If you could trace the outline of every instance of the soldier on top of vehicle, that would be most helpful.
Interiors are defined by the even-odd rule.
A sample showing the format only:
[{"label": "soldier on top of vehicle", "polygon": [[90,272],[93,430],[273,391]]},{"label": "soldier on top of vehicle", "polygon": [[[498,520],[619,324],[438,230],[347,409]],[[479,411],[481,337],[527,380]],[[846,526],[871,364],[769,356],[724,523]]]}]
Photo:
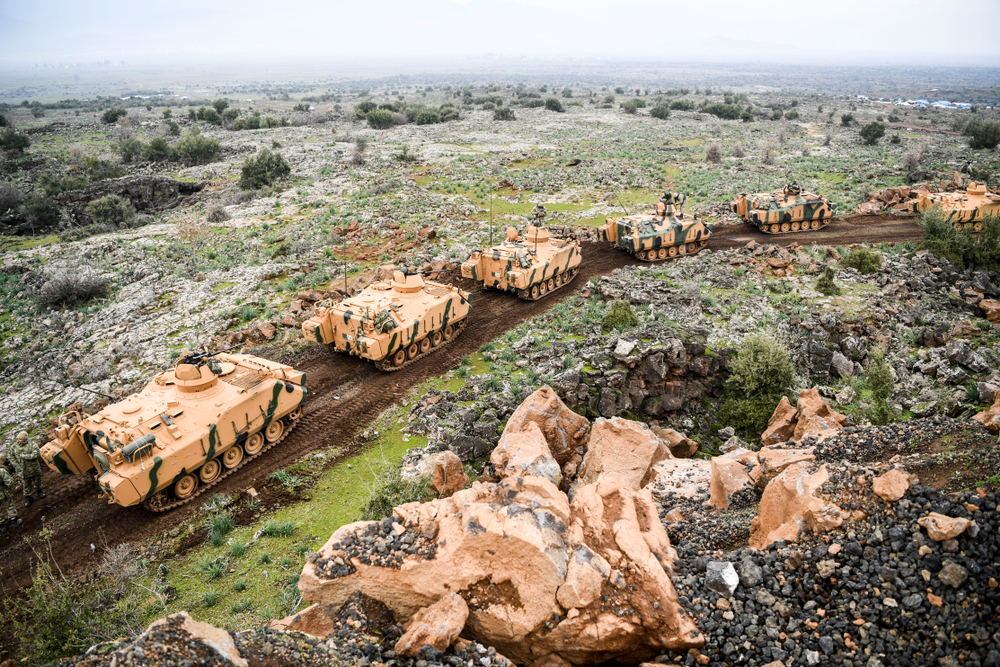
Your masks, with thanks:
[{"label": "soldier on top of vehicle", "polygon": [[542,227],[544,223],[544,220],[547,215],[547,211],[542,203],[538,203],[531,212],[530,218],[533,220],[533,224],[537,227]]}]

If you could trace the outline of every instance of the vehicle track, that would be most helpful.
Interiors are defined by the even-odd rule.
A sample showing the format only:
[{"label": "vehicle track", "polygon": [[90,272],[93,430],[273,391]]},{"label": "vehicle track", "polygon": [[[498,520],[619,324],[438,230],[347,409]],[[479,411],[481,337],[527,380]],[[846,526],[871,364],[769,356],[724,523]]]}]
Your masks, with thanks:
[{"label": "vehicle track", "polygon": [[[331,355],[325,346],[317,345],[295,353],[282,356],[280,360],[306,372],[306,382],[310,391],[300,423],[278,446],[250,466],[243,466],[213,488],[213,492],[234,494],[263,482],[272,471],[295,462],[309,452],[330,446],[349,444],[370,421],[426,378],[440,375],[457,365],[462,356],[474,353],[482,345],[573,294],[574,290],[558,290],[537,301],[525,301],[509,294],[484,289],[453,270],[441,282],[450,282],[471,293],[472,308],[467,329],[448,346],[439,349],[418,363],[387,374],[355,356]],[[51,533],[51,550],[64,572],[70,574],[95,565],[106,547],[161,536],[175,527],[197,520],[200,504],[196,502],[158,515],[139,506],[122,508],[97,497],[98,489],[91,479],[83,476],[62,476],[46,469],[42,475],[48,496],[27,509],[18,507],[24,524],[19,532],[0,535],[0,558],[4,597],[29,584],[35,556],[26,536],[36,541],[43,518]],[[725,226],[711,236],[708,247],[715,251],[745,246],[751,240],[761,244],[845,245],[867,243],[920,241],[922,235],[914,219],[887,215],[835,220],[827,227],[817,231],[768,236],[747,225]],[[582,287],[591,278],[610,274],[614,269],[632,265],[649,265],[602,242],[585,242],[577,287]]]}]

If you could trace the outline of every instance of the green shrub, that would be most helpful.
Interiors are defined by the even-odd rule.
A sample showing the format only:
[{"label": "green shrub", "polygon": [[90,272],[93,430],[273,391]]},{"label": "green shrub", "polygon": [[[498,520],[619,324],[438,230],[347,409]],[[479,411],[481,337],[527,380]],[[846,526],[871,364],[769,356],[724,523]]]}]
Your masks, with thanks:
[{"label": "green shrub", "polygon": [[869,363],[865,373],[864,380],[866,387],[872,392],[873,406],[870,417],[873,424],[885,424],[891,422],[895,417],[895,411],[890,402],[894,391],[894,387],[891,367],[886,359],[886,347],[883,345],[869,352]]},{"label": "green shrub", "polygon": [[676,100],[669,105],[670,110],[691,111],[696,110],[696,105],[694,101],[686,100]]},{"label": "green shrub", "polygon": [[456,120],[459,120],[460,116],[458,109],[451,103],[445,103],[440,106],[438,110],[438,114],[441,118],[441,122],[448,122]]},{"label": "green shrub", "polygon": [[720,406],[720,418],[722,422],[742,432],[757,434],[763,431],[770,417],[782,396],[788,393],[793,384],[795,369],[791,354],[785,346],[775,338],[759,332],[745,338],[730,365],[730,375],[726,382],[726,397]]},{"label": "green shrub", "polygon": [[894,133],[890,138],[890,143],[896,145],[901,144],[901,138],[899,134],[898,133]]},{"label": "green shrub", "polygon": [[512,121],[516,120],[514,112],[510,107],[502,107],[494,110],[493,119],[496,121]]},{"label": "green shrub", "polygon": [[373,129],[387,129],[392,127],[394,123],[393,118],[394,114],[391,111],[383,109],[377,109],[367,113],[366,117],[369,126]]},{"label": "green shrub", "polygon": [[650,111],[650,115],[655,118],[662,120],[665,120],[669,118],[670,112],[669,108],[665,105],[661,103],[653,107]]},{"label": "green shrub", "polygon": [[416,115],[415,122],[418,125],[436,124],[441,122],[440,116],[436,112],[429,110],[424,110]]},{"label": "green shrub", "polygon": [[946,259],[958,269],[962,270],[968,265],[984,265],[993,270],[1000,270],[1000,218],[993,216],[983,219],[983,230],[978,236],[969,230],[956,230],[938,206],[922,212],[919,223],[924,233],[924,240],[917,248],[927,250],[939,258]]},{"label": "green shrub", "polygon": [[970,148],[975,149],[992,149],[1000,145],[1000,122],[988,121],[977,118],[973,118],[968,124],[963,133],[968,139]]},{"label": "green shrub", "polygon": [[219,593],[213,589],[210,589],[201,596],[201,602],[204,607],[212,607],[216,605],[219,599]]},{"label": "green shrub", "polygon": [[238,119],[233,123],[232,127],[233,131],[251,130],[261,129],[262,120],[258,112],[253,114],[253,115],[243,118]]},{"label": "green shrub", "polygon": [[213,107],[203,107],[198,109],[196,116],[197,120],[204,121],[214,125],[222,125],[222,117]]},{"label": "green shrub", "polygon": [[205,576],[207,580],[212,581],[222,577],[225,572],[226,565],[223,558],[214,558],[210,556],[205,556],[197,563],[197,569]]},{"label": "green shrub", "polygon": [[9,127],[0,132],[0,148],[7,150],[13,150],[22,151],[31,145],[30,138],[26,135],[15,132],[13,128]]},{"label": "green shrub", "polygon": [[[54,196],[62,192],[82,189],[88,185],[88,179],[83,174],[68,174],[61,176],[53,176],[45,174],[39,180],[47,195]],[[6,208],[0,202],[0,212]]]},{"label": "green shrub", "polygon": [[247,550],[247,545],[242,542],[234,542],[231,546],[229,551],[229,555],[234,558],[239,558],[246,554]]},{"label": "green shrub", "polygon": [[51,228],[59,222],[60,216],[60,210],[57,204],[50,198],[40,194],[32,194],[25,198],[18,208],[21,218],[32,228],[38,230]]},{"label": "green shrub", "polygon": [[376,476],[369,490],[369,496],[362,509],[360,518],[364,520],[380,520],[392,515],[394,507],[405,503],[425,500],[431,495],[429,475],[410,480],[404,480],[400,475],[398,466],[387,464]]},{"label": "green shrub", "polygon": [[784,114],[784,118],[790,121],[797,120],[800,116],[799,112],[793,109]]},{"label": "green shrub", "polygon": [[291,173],[291,168],[282,156],[278,153],[273,153],[265,148],[256,156],[248,158],[242,168],[238,187],[242,190],[254,190],[271,185],[278,181],[287,177]]},{"label": "green shrub", "polygon": [[894,112],[887,117],[888,122],[897,123],[901,122],[901,117],[897,114]]},{"label": "green shrub", "polygon": [[207,524],[208,528],[208,540],[215,546],[220,546],[223,542],[226,535],[234,529],[234,525],[231,516],[225,512],[221,512],[211,516],[208,520]]},{"label": "green shrub", "polygon": [[878,121],[874,121],[863,126],[859,133],[863,141],[867,145],[875,145],[879,139],[883,137],[885,133],[885,124]]},{"label": "green shrub", "polygon": [[84,169],[89,180],[92,182],[124,176],[127,172],[122,165],[103,160],[99,158],[91,156],[83,156],[83,163]]},{"label": "green shrub", "polygon": [[295,527],[293,522],[289,521],[281,522],[280,523],[270,519],[262,530],[262,535],[269,537],[287,537],[292,535]]},{"label": "green shrub", "polygon": [[633,311],[630,302],[623,300],[615,300],[612,305],[609,311],[601,320],[602,328],[606,331],[614,329],[621,331],[627,328],[638,326],[640,321]]},{"label": "green shrub", "polygon": [[177,154],[187,165],[196,165],[207,164],[216,160],[220,156],[222,149],[218,141],[201,135],[197,130],[193,130],[178,142],[175,148]]},{"label": "green shrub", "polygon": [[134,159],[143,155],[145,150],[145,145],[140,139],[132,137],[120,140],[115,148],[124,163],[130,163]]},{"label": "green shrub", "polygon": [[94,223],[125,229],[136,219],[136,212],[130,200],[122,198],[116,195],[109,195],[90,202],[85,209],[86,213]]},{"label": "green shrub", "polygon": [[165,124],[167,128],[167,133],[171,136],[180,136],[180,127],[177,123],[172,120],[166,120]]},{"label": "green shrub", "polygon": [[781,120],[784,115],[784,110],[780,107],[774,107],[772,110],[771,120]]},{"label": "green shrub", "polygon": [[152,162],[162,162],[171,160],[174,156],[174,151],[169,145],[165,139],[161,137],[155,137],[145,146],[145,155],[146,159]]},{"label": "green shrub", "polygon": [[355,106],[355,115],[359,120],[366,119],[368,113],[378,108],[376,103],[369,101],[364,101]]},{"label": "green shrub", "polygon": [[118,108],[116,109],[109,109],[104,112],[101,117],[102,122],[106,124],[113,124],[120,118],[128,115],[128,112],[124,109]]},{"label": "green shrub", "polygon": [[639,107],[636,100],[629,100],[621,105],[621,106],[625,113],[631,115],[635,115]]},{"label": "green shrub", "polygon": [[841,294],[842,290],[835,282],[835,273],[833,269],[828,267],[824,273],[824,275],[819,278],[815,286],[815,289],[826,296],[836,296]]},{"label": "green shrub", "polygon": [[849,252],[842,262],[843,266],[856,269],[861,273],[867,275],[877,272],[882,266],[882,255],[878,251],[868,248],[860,248]]},{"label": "green shrub", "polygon": [[223,99],[219,99],[211,103],[216,112],[221,115],[229,106],[228,100]]},{"label": "green shrub", "polygon": [[702,110],[721,119],[732,120],[736,120],[740,118],[742,113],[742,108],[737,104],[726,104],[714,103],[705,106]]},{"label": "green shrub", "polygon": [[846,113],[841,116],[841,124],[846,127],[851,125],[855,121],[852,113]]},{"label": "green shrub", "polygon": [[564,112],[564,109],[558,98],[550,97],[545,100],[544,105],[546,110],[557,112]]}]

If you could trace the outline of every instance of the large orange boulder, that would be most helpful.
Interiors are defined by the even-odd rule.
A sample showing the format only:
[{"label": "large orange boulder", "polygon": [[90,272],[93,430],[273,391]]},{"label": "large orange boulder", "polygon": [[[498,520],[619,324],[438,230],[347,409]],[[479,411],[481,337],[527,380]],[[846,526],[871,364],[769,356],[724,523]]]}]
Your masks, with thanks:
[{"label": "large orange boulder", "polygon": [[600,418],[593,424],[578,483],[583,484],[594,483],[604,475],[617,475],[632,488],[637,490],[645,486],[656,474],[653,468],[657,463],[672,456],[666,446],[645,424],[616,417],[608,419]]},{"label": "large orange boulder", "polygon": [[534,423],[540,427],[551,454],[562,469],[571,466],[563,473],[569,476],[575,473],[580,461],[580,455],[576,449],[585,445],[589,434],[590,424],[586,418],[570,410],[550,387],[543,386],[528,397],[517,409],[507,422],[501,439],[509,434],[523,431],[528,423]]},{"label": "large orange boulder", "polygon": [[708,502],[714,509],[725,510],[729,509],[733,496],[745,490],[754,489],[760,472],[758,458],[756,453],[741,449],[737,449],[721,456],[711,458],[711,474],[709,487],[710,497]]},{"label": "large orange boulder", "polygon": [[984,312],[985,318],[990,322],[996,324],[1000,324],[1000,301],[992,299],[984,299],[979,302],[978,305]]},{"label": "large orange boulder", "polygon": [[972,418],[984,424],[985,428],[990,432],[995,434],[1000,433],[1000,392],[998,392],[995,397],[993,405],[988,410],[975,414]]},{"label": "large orange boulder", "polygon": [[324,638],[334,630],[334,623],[330,617],[324,610],[321,605],[313,604],[299,612],[281,619],[272,620],[267,624],[267,628],[283,631],[297,631],[317,637]]},{"label": "large orange boulder", "polygon": [[824,463],[811,472],[809,463],[801,462],[790,466],[768,484],[761,498],[758,516],[752,520],[749,544],[752,548],[763,549],[777,540],[796,541],[801,531],[808,528],[815,533],[825,532],[842,525],[847,516],[840,507],[824,498],[818,490],[831,478]]},{"label": "large orange boulder", "polygon": [[536,422],[526,422],[520,430],[509,433],[506,430],[491,455],[491,461],[500,477],[511,475],[531,475],[545,478],[558,486],[562,480],[562,472],[558,463],[550,452],[544,434]]},{"label": "large orange boulder", "polygon": [[757,453],[761,468],[758,485],[763,488],[774,478],[790,466],[797,463],[815,460],[814,448],[788,448],[764,447]]},{"label": "large orange boulder", "polygon": [[689,438],[683,434],[671,428],[654,428],[650,429],[660,438],[666,442],[672,456],[678,458],[690,458],[697,451],[699,446],[697,442]]},{"label": "large orange boulder", "polygon": [[786,397],[782,397],[765,430],[762,434],[762,446],[769,446],[783,443],[789,440],[802,441],[805,437],[814,436],[820,441],[828,437],[847,424],[848,420],[846,416],[833,410],[820,395],[816,388],[800,391],[797,402],[797,406],[793,407]]},{"label": "large orange boulder", "polygon": [[208,649],[206,659],[208,663],[221,664],[230,664],[236,667],[247,667],[248,663],[241,655],[228,631],[213,626],[206,623],[195,621],[185,612],[180,612],[152,622],[148,628],[138,639],[151,642],[155,640],[156,634],[167,626],[176,631],[183,631],[192,640],[197,640]]},{"label": "large orange boulder", "polygon": [[873,479],[872,486],[874,493],[883,500],[887,502],[894,502],[899,500],[903,497],[910,486],[909,476],[902,470],[898,468],[894,468],[881,475]]},{"label": "large orange boulder", "polygon": [[795,430],[797,411],[790,403],[787,397],[783,396],[769,421],[766,429],[762,434],[762,445],[766,446],[783,443],[790,439]]}]

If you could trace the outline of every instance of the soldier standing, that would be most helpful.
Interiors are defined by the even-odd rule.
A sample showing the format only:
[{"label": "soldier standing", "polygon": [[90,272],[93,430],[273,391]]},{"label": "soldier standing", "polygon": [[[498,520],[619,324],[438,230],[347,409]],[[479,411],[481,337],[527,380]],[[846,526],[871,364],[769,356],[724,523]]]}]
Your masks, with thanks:
[{"label": "soldier standing", "polygon": [[29,507],[34,501],[33,493],[40,499],[45,497],[42,487],[41,476],[41,465],[39,455],[39,449],[29,441],[27,432],[23,431],[18,434],[12,455],[18,459],[23,486],[23,492],[25,496],[25,507]]},{"label": "soldier standing", "polygon": [[534,226],[537,228],[541,228],[544,223],[544,219],[547,215],[547,211],[542,203],[537,204],[532,211],[531,216],[534,222]]},{"label": "soldier standing", "polygon": [[[13,498],[15,487],[15,479],[8,470],[6,464],[6,458],[3,453],[0,453],[0,509],[7,503],[7,516],[14,530],[20,528],[22,521],[17,515],[16,507]],[[7,533],[7,523],[0,519],[0,533]]]}]

